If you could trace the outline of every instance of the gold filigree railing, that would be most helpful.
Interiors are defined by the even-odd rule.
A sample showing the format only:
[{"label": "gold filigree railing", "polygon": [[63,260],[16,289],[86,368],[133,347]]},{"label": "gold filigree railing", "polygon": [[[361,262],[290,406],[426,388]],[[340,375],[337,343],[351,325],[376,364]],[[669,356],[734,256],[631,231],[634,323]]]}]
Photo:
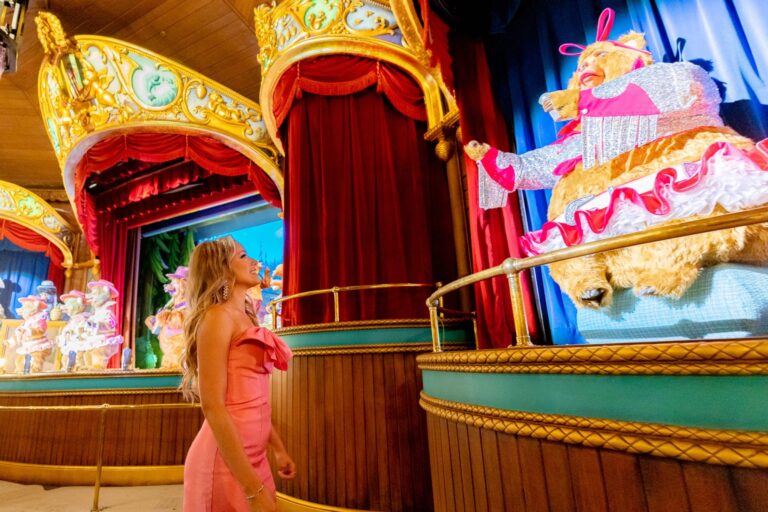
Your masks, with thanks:
[{"label": "gold filigree railing", "polygon": [[[289,300],[294,300],[307,297],[328,294],[333,294],[334,310],[334,323],[340,322],[339,294],[342,292],[376,290],[402,288],[440,288],[441,284],[439,282],[434,284],[418,283],[403,283],[387,284],[365,285],[357,285],[340,287],[336,286],[331,288],[307,291],[279,298],[272,301],[267,305],[267,309],[272,316],[272,325],[273,329],[278,329],[278,318],[277,305]],[[442,306],[442,299],[439,304]]]},{"label": "gold filigree railing", "polygon": [[438,326],[439,316],[442,309],[442,300],[447,294],[478,282],[503,275],[508,279],[514,325],[516,334],[516,346],[528,346],[532,345],[527,324],[522,296],[520,273],[526,270],[548,264],[623,248],[714,231],[761,223],[768,222],[768,205],[753,209],[648,229],[643,231],[569,247],[530,257],[517,259],[508,258],[501,265],[478,272],[449,283],[440,288],[427,299],[432,333],[433,352],[442,352]]}]

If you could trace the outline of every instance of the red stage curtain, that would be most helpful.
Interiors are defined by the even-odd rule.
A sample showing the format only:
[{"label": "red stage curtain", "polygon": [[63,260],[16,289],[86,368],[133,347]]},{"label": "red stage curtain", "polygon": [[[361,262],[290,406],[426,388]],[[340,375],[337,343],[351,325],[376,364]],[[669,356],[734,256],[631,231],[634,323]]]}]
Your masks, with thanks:
[{"label": "red stage curtain", "polygon": [[[444,166],[434,155],[431,145],[423,140],[425,124],[403,115],[375,89],[344,96],[322,96],[306,93],[294,101],[287,118],[284,135],[287,144],[285,204],[286,249],[285,268],[286,296],[301,291],[349,285],[404,282],[427,283],[455,279],[456,271],[451,229],[449,198]],[[425,300],[430,292],[348,292],[341,295],[341,320],[427,317]],[[284,303],[283,318],[286,326],[334,320],[331,296],[315,299],[301,299]],[[345,56],[338,59],[323,59],[330,71],[344,69]],[[333,75],[328,75],[328,86],[333,89]],[[341,72],[339,81],[348,77]]]},{"label": "red stage curtain", "polygon": [[[451,34],[451,44],[457,100],[461,114],[460,123],[463,141],[481,140],[501,149],[509,149],[505,123],[498,107],[495,103],[491,87],[490,74],[482,44],[463,35]],[[507,206],[502,209],[482,210],[478,209],[477,166],[465,154],[464,161],[466,166],[473,268],[475,272],[501,264],[508,257],[523,257],[517,239],[523,232],[518,201],[516,194],[510,194]],[[478,344],[482,348],[507,346],[514,341],[514,325],[506,277],[500,277],[476,284],[476,298],[478,317]],[[523,281],[523,293],[525,300],[527,321],[532,339],[539,339],[539,330],[529,277],[526,272]]]},{"label": "red stage curtain", "polygon": [[392,105],[403,115],[419,121],[427,121],[422,89],[406,72],[391,64],[356,56],[331,56],[302,61],[298,63],[284,73],[273,93],[273,109],[278,127],[282,125],[295,100],[301,98],[302,91],[325,96],[345,96],[353,94],[375,85],[377,92],[383,93]]},{"label": "red stage curtain", "polygon": [[281,207],[279,193],[275,184],[264,172],[239,152],[210,137],[173,134],[139,133],[113,137],[102,141],[91,148],[80,162],[75,173],[75,191],[82,191],[88,177],[112,168],[119,163],[134,160],[145,162],[160,163],[182,158],[187,161],[193,161],[211,173],[232,176],[247,174],[256,184],[262,197],[275,206]]},{"label": "red stage curtain", "polygon": [[66,277],[64,268],[54,265],[52,262],[49,267],[47,279],[53,282],[57,289],[57,290],[64,291],[65,281]]},{"label": "red stage curtain", "polygon": [[7,237],[11,242],[20,247],[29,251],[36,252],[42,252],[49,258],[50,262],[48,274],[48,279],[54,282],[58,290],[62,290],[64,286],[64,282],[63,255],[60,249],[48,239],[20,224],[4,219],[0,219],[0,240]]},{"label": "red stage curtain", "polygon": [[[114,137],[101,141],[90,149],[79,163],[75,173],[76,203],[79,217],[89,244],[97,255],[108,254],[102,251],[97,219],[101,220],[104,212],[146,199],[153,195],[187,183],[198,181],[211,173],[227,176],[247,175],[265,200],[276,206],[281,207],[280,195],[276,185],[264,172],[239,152],[210,137],[170,134],[141,133]],[[98,180],[99,174],[120,164],[132,161],[158,163],[181,159],[199,164],[195,167],[181,165],[130,183],[124,188],[103,194],[106,199],[100,199],[97,207],[93,197],[85,188],[86,180],[93,175]],[[129,178],[131,173],[144,170],[140,164],[118,174],[120,178]]]}]

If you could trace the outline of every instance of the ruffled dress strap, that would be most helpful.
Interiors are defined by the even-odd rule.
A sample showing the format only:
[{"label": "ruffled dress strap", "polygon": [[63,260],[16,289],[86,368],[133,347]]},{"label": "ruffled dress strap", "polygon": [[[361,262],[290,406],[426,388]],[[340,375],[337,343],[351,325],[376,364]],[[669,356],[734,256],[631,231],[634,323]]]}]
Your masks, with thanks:
[{"label": "ruffled dress strap", "polygon": [[264,366],[270,373],[273,367],[283,371],[288,370],[288,364],[292,357],[293,353],[284,341],[268,329],[255,326],[248,331],[248,336],[262,345],[265,352]]}]

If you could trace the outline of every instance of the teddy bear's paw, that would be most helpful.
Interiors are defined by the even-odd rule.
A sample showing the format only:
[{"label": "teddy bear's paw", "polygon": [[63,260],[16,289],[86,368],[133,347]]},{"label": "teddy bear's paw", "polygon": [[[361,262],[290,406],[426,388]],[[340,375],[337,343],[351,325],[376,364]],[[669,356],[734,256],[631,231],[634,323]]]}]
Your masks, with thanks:
[{"label": "teddy bear's paw", "polygon": [[651,286],[646,286],[642,287],[634,288],[634,293],[637,297],[652,296],[657,295],[657,291],[655,287]]},{"label": "teddy bear's paw", "polygon": [[579,305],[597,309],[598,308],[609,305],[611,300],[611,294],[609,289],[601,287],[596,288],[591,288],[584,291],[579,294]]}]

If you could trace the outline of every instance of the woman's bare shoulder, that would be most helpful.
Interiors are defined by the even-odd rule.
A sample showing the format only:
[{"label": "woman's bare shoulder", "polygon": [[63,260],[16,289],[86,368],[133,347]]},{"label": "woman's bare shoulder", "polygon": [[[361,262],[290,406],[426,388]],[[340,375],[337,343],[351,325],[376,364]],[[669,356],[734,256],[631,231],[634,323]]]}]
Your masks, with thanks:
[{"label": "woman's bare shoulder", "polygon": [[226,308],[219,304],[215,304],[207,308],[203,314],[199,327],[199,334],[214,334],[218,337],[231,337],[233,328],[233,323],[230,312]]}]

